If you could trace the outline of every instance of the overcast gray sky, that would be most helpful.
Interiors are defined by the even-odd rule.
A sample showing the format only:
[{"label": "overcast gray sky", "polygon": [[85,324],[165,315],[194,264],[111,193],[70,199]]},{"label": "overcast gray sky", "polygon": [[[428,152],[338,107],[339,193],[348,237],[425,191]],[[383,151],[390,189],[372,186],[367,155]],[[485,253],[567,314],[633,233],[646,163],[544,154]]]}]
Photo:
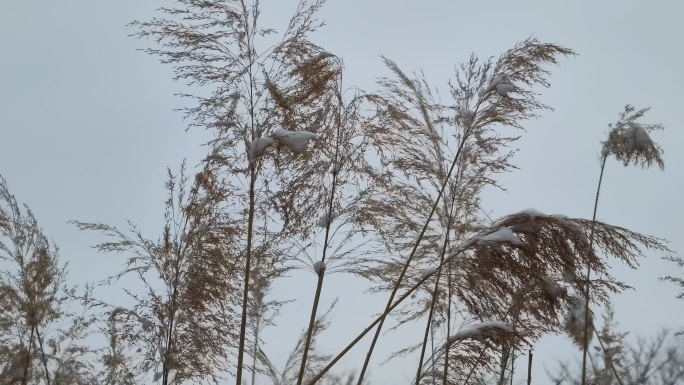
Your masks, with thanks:
[{"label": "overcast gray sky", "polygon": [[[664,123],[666,131],[652,135],[665,149],[666,171],[625,168],[614,160],[608,161],[598,216],[600,220],[671,240],[672,249],[683,251],[681,219],[684,215],[681,198],[684,179],[680,112],[684,94],[682,39],[684,2],[657,0],[642,2],[631,0],[554,2],[546,0],[516,0],[462,1],[330,0],[320,15],[328,24],[313,39],[346,61],[346,83],[372,90],[374,77],[385,73],[378,54],[394,59],[405,71],[422,67],[433,84],[444,90],[454,64],[465,61],[473,50],[482,57],[499,54],[530,35],[577,50],[580,56],[562,61],[562,67],[552,69],[552,89],[545,90],[541,100],[557,109],[526,125],[527,133],[519,143],[521,151],[515,158],[520,170],[501,178],[509,193],[487,191],[484,204],[496,216],[532,207],[544,212],[590,218],[599,168],[597,156],[608,123],[615,121],[624,104],[653,107],[644,121]],[[0,171],[19,200],[30,205],[47,233],[60,245],[62,256],[70,262],[72,280],[81,283],[108,276],[121,266],[122,259],[95,254],[88,247],[101,239],[93,234],[79,233],[65,221],[75,219],[125,225],[125,218],[139,223],[143,231],[154,239],[162,224],[165,166],[177,167],[185,156],[193,166],[204,153],[205,134],[196,130],[186,134],[181,115],[172,111],[186,102],[172,95],[185,88],[171,82],[171,68],[137,51],[149,43],[126,37],[132,31],[124,25],[135,19],[150,19],[159,1],[120,0],[107,2],[78,0],[57,2],[22,1],[3,3],[0,20]],[[658,282],[659,277],[673,272],[672,265],[652,256],[636,272],[615,265],[614,274],[636,288],[614,298],[622,330],[638,333],[653,333],[661,326],[675,328],[684,325],[684,304],[675,300],[676,289]],[[350,288],[349,277],[334,275],[326,284],[324,302],[342,296],[335,314],[336,324],[318,345],[324,352],[334,353],[367,323],[369,315],[378,311],[387,297],[367,298]],[[314,274],[302,275],[304,286],[287,283],[288,292],[299,300],[285,310],[280,326],[294,332],[304,327],[313,292]],[[544,365],[579,356],[564,336],[547,336],[535,346],[534,379],[544,378]],[[375,384],[406,384],[414,373],[415,358],[370,370]],[[293,0],[263,1],[265,22],[275,28],[283,29],[297,1]],[[384,336],[374,362],[382,362],[392,350],[418,341],[419,333],[404,332]],[[272,328],[266,349],[281,366],[295,339]],[[353,351],[343,363],[351,368],[361,366],[365,344]],[[114,301],[121,292],[115,288],[102,294]]]}]

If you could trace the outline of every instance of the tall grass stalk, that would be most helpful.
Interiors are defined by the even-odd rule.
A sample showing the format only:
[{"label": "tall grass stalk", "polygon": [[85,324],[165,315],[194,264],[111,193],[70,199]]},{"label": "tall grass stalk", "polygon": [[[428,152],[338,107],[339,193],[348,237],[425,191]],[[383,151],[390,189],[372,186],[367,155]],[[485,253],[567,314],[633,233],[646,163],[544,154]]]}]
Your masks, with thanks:
[{"label": "tall grass stalk", "polygon": [[[601,152],[601,167],[594,205],[589,238],[590,253],[594,253],[594,240],[597,210],[602,181],[605,167],[608,156],[612,154],[617,160],[622,161],[625,166],[631,163],[645,169],[656,163],[662,171],[664,167],[664,162],[662,158],[663,149],[649,137],[649,133],[655,130],[661,130],[665,128],[660,124],[644,124],[636,122],[650,109],[646,108],[637,110],[631,105],[626,105],[616,124],[609,124],[610,129],[607,140],[603,144]],[[588,265],[584,287],[584,324],[582,350],[583,351],[581,385],[587,385],[587,361],[589,345],[590,307],[591,265]]]},{"label": "tall grass stalk", "polygon": [[[586,373],[587,357],[589,340],[590,288],[590,282],[591,266],[587,266],[587,271],[585,285],[585,316],[584,325],[585,325],[584,334],[582,367],[582,385],[586,385]],[[599,180],[598,183],[594,205],[592,219],[592,224],[589,236],[589,246],[592,251],[593,249],[594,235],[596,218],[599,198],[603,176],[607,158],[607,154],[602,156]]]},{"label": "tall grass stalk", "polygon": [[[433,315],[437,299],[439,286],[442,273],[442,269],[438,269],[436,277],[434,287],[432,291],[432,297],[425,330],[416,376],[416,384],[418,385],[421,377],[421,371],[427,345],[429,333],[432,329],[432,323]],[[450,232],[448,231],[451,227],[453,212],[456,196],[455,191],[452,195],[451,202],[449,208],[449,214],[447,220],[447,230],[442,247],[440,258],[440,265],[444,263],[444,260],[447,253],[447,249],[449,245],[449,236]]]},{"label": "tall grass stalk", "polygon": [[316,289],[306,336],[302,360],[297,380],[297,385],[301,385],[304,377],[307,361],[308,354],[320,299],[325,273],[325,267],[327,252],[329,248],[330,231],[333,213],[333,204],[337,185],[338,167],[339,169],[340,127],[341,121],[339,111],[336,120],[337,139],[335,146],[335,153],[333,163],[332,181],[330,191],[330,196],[326,199],[327,204],[325,216],[325,233],[321,258],[316,272],[318,276]]},{"label": "tall grass stalk", "polygon": [[[361,385],[369,364],[372,353],[379,338],[386,316],[391,310],[394,299],[409,266],[427,229],[440,201],[443,194],[448,184],[459,158],[459,155],[466,140],[462,140],[452,162],[446,177],[431,208],[425,223],[415,242],[413,249],[407,258],[403,268],[396,282],[388,300],[384,311],[380,319],[374,336],[368,351],[356,385]],[[441,268],[442,263],[439,264]]]}]

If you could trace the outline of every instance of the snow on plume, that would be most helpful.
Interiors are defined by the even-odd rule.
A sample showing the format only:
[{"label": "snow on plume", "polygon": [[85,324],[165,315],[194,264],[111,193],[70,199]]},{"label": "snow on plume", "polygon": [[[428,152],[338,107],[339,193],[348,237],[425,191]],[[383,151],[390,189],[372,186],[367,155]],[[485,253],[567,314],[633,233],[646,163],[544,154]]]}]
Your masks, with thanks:
[{"label": "snow on plume", "polygon": [[507,227],[502,227],[496,231],[489,234],[483,236],[478,239],[478,244],[493,243],[506,242],[518,246],[522,246],[525,244]]},{"label": "snow on plume", "polygon": [[529,208],[521,211],[516,214],[525,215],[526,215],[532,218],[533,219],[539,216],[545,216],[547,215],[533,208]]},{"label": "snow on plume", "polygon": [[283,129],[278,129],[273,132],[273,136],[278,140],[284,144],[294,152],[300,152],[306,148],[306,146],[311,139],[316,139],[320,136],[318,134],[306,131],[300,131],[296,132]]},{"label": "snow on plume", "polygon": [[[585,309],[585,303],[583,298],[576,298],[574,302],[570,307],[567,315],[565,319],[565,326],[566,330],[570,336],[579,347],[583,344],[585,327],[587,319]],[[590,334],[593,330],[593,320],[591,311],[588,318],[589,321],[588,330]],[[591,339],[591,333],[588,338]]]},{"label": "snow on plume", "polygon": [[254,162],[256,158],[262,154],[266,148],[273,144],[273,139],[269,137],[261,137],[253,140],[249,147],[248,158],[251,164]]},{"label": "snow on plume", "polygon": [[545,292],[554,298],[558,296],[563,292],[563,288],[555,282],[547,279],[545,282],[544,288]]},{"label": "snow on plume", "polygon": [[508,323],[500,321],[487,321],[462,329],[451,337],[449,339],[450,344],[456,341],[470,338],[472,339],[479,340],[487,336],[492,336],[492,333],[498,330],[511,333],[514,329]]},{"label": "snow on plume", "polygon": [[313,266],[314,270],[317,274],[321,274],[321,272],[325,270],[325,262],[321,261],[316,261]]},{"label": "snow on plume", "polygon": [[570,283],[574,281],[575,277],[574,278],[575,275],[573,271],[567,268],[565,268],[562,273],[562,280],[563,282]]},{"label": "snow on plume", "polygon": [[622,134],[626,141],[626,144],[629,150],[647,150],[654,145],[647,131],[640,125],[632,122],[627,125],[629,126]]},{"label": "snow on plume", "polygon": [[501,83],[496,86],[496,92],[500,95],[506,97],[507,97],[509,92],[514,92],[516,88],[512,85],[507,83]]},{"label": "snow on plume", "polygon": [[340,214],[336,212],[331,212],[333,213],[327,213],[323,216],[321,217],[317,223],[318,228],[319,227],[324,228],[335,219],[340,216]]},{"label": "snow on plume", "polygon": [[427,278],[436,272],[438,270],[434,267],[427,267],[422,273],[420,279],[421,281]]},{"label": "snow on plume", "polygon": [[609,149],[604,145],[602,146],[601,155],[602,157],[606,157],[609,153]]},{"label": "snow on plume", "polygon": [[486,87],[481,88],[478,92],[478,96],[482,97],[489,91],[495,89],[497,89],[499,85],[505,78],[506,77],[502,74],[497,74]]}]

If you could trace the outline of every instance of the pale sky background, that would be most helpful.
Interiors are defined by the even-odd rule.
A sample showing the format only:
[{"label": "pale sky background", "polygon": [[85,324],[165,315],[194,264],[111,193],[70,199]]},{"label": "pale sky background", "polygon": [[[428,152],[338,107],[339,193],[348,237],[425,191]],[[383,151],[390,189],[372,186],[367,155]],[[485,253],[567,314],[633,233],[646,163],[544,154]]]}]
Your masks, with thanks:
[{"label": "pale sky background", "polygon": [[[530,35],[577,50],[580,56],[562,60],[561,68],[552,68],[552,88],[544,91],[541,100],[557,110],[528,123],[515,162],[521,169],[501,179],[509,193],[487,191],[483,204],[497,216],[532,207],[544,212],[590,218],[599,169],[597,155],[608,125],[627,104],[653,107],[644,122],[662,122],[667,130],[652,135],[665,149],[666,171],[625,168],[613,159],[608,161],[598,216],[600,220],[670,240],[673,250],[684,251],[681,222],[684,212],[680,197],[684,181],[683,156],[677,147],[684,144],[680,117],[684,92],[682,44],[684,1],[578,1],[518,0],[463,1],[329,0],[320,15],[328,24],[313,39],[346,61],[346,83],[372,90],[374,77],[386,74],[378,55],[382,54],[396,61],[405,70],[423,68],[431,82],[444,90],[454,64],[465,61],[473,50],[482,57],[497,55]],[[193,167],[206,150],[198,146],[208,137],[197,129],[186,134],[181,115],[172,111],[186,102],[172,95],[186,88],[171,82],[171,68],[136,50],[152,43],[126,37],[133,31],[124,25],[135,19],[148,20],[161,2],[124,0],[106,2],[79,0],[56,2],[23,1],[4,2],[0,16],[0,169],[17,199],[30,205],[48,235],[56,240],[77,284],[100,279],[119,270],[124,257],[98,255],[88,247],[102,239],[94,234],[77,232],[66,220],[98,221],[123,226],[128,218],[138,223],[145,234],[155,239],[161,230],[166,165],[175,170],[185,156]],[[673,328],[684,326],[684,303],[675,301],[676,289],[657,280],[660,276],[679,272],[653,254],[636,272],[616,265],[613,274],[637,289],[614,297],[618,319],[625,332],[653,334],[662,326]],[[340,295],[332,329],[318,344],[323,352],[336,354],[384,304],[387,296],[363,297],[361,282],[338,274],[326,281],[323,304]],[[299,301],[285,309],[279,328],[267,332],[267,350],[280,368],[294,341],[294,334],[306,325],[316,277],[310,272],[279,287]],[[391,351],[420,340],[422,326],[384,336],[374,357],[370,380],[379,385],[410,383],[417,359],[411,358],[378,367]],[[533,384],[546,384],[544,366],[553,367],[556,359],[572,360],[580,356],[564,336],[548,336],[535,345]],[[263,1],[265,23],[282,30],[296,4],[296,0]],[[343,363],[348,368],[361,367],[366,344],[359,345]],[[119,288],[97,291],[114,303],[123,295]]]}]

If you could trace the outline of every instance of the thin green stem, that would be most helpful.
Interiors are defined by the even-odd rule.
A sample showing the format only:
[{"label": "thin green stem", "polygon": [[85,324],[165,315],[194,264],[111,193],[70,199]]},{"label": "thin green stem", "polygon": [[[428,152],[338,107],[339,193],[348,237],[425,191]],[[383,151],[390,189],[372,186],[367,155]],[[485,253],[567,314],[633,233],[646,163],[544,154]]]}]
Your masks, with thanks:
[{"label": "thin green stem", "polygon": [[[590,294],[590,283],[591,267],[588,263],[585,287],[585,313],[583,349],[582,370],[582,385],[586,385],[586,370],[589,335],[589,330]],[[591,253],[593,253],[593,247],[596,218],[598,204],[601,187],[607,156],[603,155],[602,160],[600,174],[594,205],[591,228],[589,238],[589,248]]]}]

